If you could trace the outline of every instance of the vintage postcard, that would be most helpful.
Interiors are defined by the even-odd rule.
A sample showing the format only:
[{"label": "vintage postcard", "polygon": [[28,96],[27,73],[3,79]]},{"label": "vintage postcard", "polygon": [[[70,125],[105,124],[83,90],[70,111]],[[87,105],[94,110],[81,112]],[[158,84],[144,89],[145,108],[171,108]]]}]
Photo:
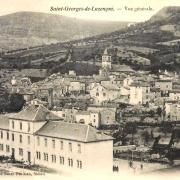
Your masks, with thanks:
[{"label": "vintage postcard", "polygon": [[54,179],[152,179],[180,179],[180,0],[82,0],[7,0],[0,2],[0,179]]}]

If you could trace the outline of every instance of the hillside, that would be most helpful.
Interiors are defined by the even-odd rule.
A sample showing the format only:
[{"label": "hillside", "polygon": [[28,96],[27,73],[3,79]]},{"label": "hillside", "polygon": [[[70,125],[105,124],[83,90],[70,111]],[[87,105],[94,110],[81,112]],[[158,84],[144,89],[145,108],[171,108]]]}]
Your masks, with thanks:
[{"label": "hillside", "polygon": [[155,42],[161,41],[159,42],[167,41],[175,39],[178,39],[180,36],[180,7],[165,7],[158,12],[158,13],[151,17],[149,21],[145,22],[142,26],[144,30],[143,32],[144,34],[149,33],[156,33],[161,36],[160,37],[156,39],[158,40]]},{"label": "hillside", "polygon": [[180,22],[178,22],[179,17],[180,19],[180,7],[176,6],[172,6],[170,7],[165,7],[163,8],[153,16],[151,17],[149,21],[152,22],[158,21],[162,21],[166,22],[175,20],[175,23],[180,23]]},{"label": "hillside", "polygon": [[[156,72],[160,69],[167,69],[167,70],[180,72],[180,38],[178,34],[180,30],[180,18],[179,7],[165,7],[147,21],[126,27],[122,29],[119,29],[113,32],[96,35],[77,40],[74,40],[71,35],[72,40],[67,42],[33,47],[26,48],[24,45],[22,49],[20,49],[0,54],[0,64],[1,68],[26,69],[45,69],[49,74],[65,70],[69,70],[75,69],[79,72],[79,69],[86,69],[89,64],[90,74],[98,72],[97,64],[101,61],[101,56],[107,46],[112,53],[113,64],[125,64],[130,66],[136,70],[146,70]],[[19,37],[20,39],[24,38],[28,39],[26,36],[30,37],[29,41],[34,37],[38,36],[41,40],[45,38],[46,31],[39,33],[36,29],[44,29],[45,26],[48,30],[48,25],[43,23],[38,24],[41,18],[35,18],[35,20],[28,20],[26,25],[21,29],[19,28],[17,32],[8,30],[8,35],[15,37],[12,42]],[[93,26],[100,27],[107,26],[107,23],[103,22],[102,24],[95,24],[87,26],[81,27],[83,32]],[[62,41],[66,34],[70,33],[71,29],[67,29],[64,36],[60,36],[56,38]],[[3,27],[8,27],[8,24],[12,24],[11,22],[5,21]],[[76,20],[76,22],[81,22],[80,24],[86,24],[87,21]],[[37,28],[35,25],[29,25],[31,21],[36,21]],[[68,23],[68,21],[62,21],[60,25]],[[97,28],[98,30],[93,29],[92,32],[98,32],[101,30]],[[22,26],[18,19],[16,21],[19,26]],[[57,29],[55,34],[58,34],[61,30]],[[76,26],[69,22],[69,26]],[[50,30],[52,25],[51,21],[49,26]],[[73,20],[72,18],[67,18],[67,20]],[[74,31],[79,32],[75,27]],[[0,21],[2,25],[4,21]],[[0,28],[2,32],[4,28]],[[77,67],[75,63],[79,63]],[[25,19],[23,24],[26,24]],[[71,32],[72,35],[75,32]],[[16,41],[20,43],[21,41]]]},{"label": "hillside", "polygon": [[29,46],[34,46],[59,42],[72,40],[92,36],[99,34],[112,32],[119,29],[126,27],[128,23],[126,22],[116,22],[96,21],[84,20],[57,15],[48,14],[44,13],[30,12],[19,12],[3,16],[0,17],[0,47],[6,49],[12,49],[23,48]]},{"label": "hillside", "polygon": [[122,42],[122,44],[127,43],[146,46],[153,46],[156,44],[154,43],[163,42],[174,40],[180,38],[180,7],[166,7],[162,9],[148,20],[146,22],[138,23],[111,33],[106,34],[95,37],[96,38],[100,40],[104,39],[110,41],[118,42]]},{"label": "hillside", "polygon": [[[180,72],[180,7],[165,7],[158,12],[148,20],[145,22],[139,23],[111,33],[104,34],[86,39],[83,41],[87,44],[95,42],[97,49],[94,48],[96,52],[100,49],[98,56],[102,53],[104,48],[108,46],[116,48],[117,50],[118,57],[114,58],[117,63],[124,63],[132,66],[139,70],[143,68],[147,70],[158,70],[159,68],[171,70]],[[149,65],[144,66],[145,60]]]}]

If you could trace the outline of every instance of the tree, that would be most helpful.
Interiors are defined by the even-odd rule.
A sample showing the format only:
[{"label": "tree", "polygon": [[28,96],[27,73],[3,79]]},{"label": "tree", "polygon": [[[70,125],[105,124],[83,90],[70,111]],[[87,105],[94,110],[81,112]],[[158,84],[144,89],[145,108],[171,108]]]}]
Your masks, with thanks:
[{"label": "tree", "polygon": [[133,123],[127,123],[124,128],[124,130],[127,134],[131,134],[132,136],[131,140],[131,144],[134,144],[134,135],[137,131],[137,124]]},{"label": "tree", "polygon": [[162,110],[159,106],[156,111],[156,112],[160,117],[162,114]]},{"label": "tree", "polygon": [[160,131],[164,133],[165,137],[166,137],[168,133],[172,133],[173,129],[173,124],[172,124],[169,122],[164,122],[164,120],[161,124],[160,129]]},{"label": "tree", "polygon": [[153,110],[151,110],[149,111],[150,117],[154,117],[155,113]]},{"label": "tree", "polygon": [[8,109],[9,112],[16,112],[22,109],[23,105],[24,105],[25,101],[22,95],[21,94],[13,93],[15,94],[11,94],[9,98],[9,102]]},{"label": "tree", "polygon": [[147,144],[149,142],[150,138],[150,133],[149,135],[148,131],[143,131],[141,135],[142,136],[144,140],[144,144]]},{"label": "tree", "polygon": [[6,111],[6,109],[8,105],[9,101],[8,100],[8,96],[9,96],[6,90],[2,87],[0,87],[0,112],[2,112]]},{"label": "tree", "polygon": [[113,134],[113,136],[115,139],[114,143],[115,142],[121,141],[122,143],[122,145],[126,145],[126,136],[129,135],[125,132],[124,127],[120,127],[118,131]]}]

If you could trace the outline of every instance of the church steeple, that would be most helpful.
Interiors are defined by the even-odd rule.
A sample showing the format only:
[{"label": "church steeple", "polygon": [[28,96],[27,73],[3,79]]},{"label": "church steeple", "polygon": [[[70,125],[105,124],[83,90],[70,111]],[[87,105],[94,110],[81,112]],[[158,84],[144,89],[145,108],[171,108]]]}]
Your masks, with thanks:
[{"label": "church steeple", "polygon": [[111,57],[108,53],[108,51],[107,47],[104,51],[104,52],[102,56],[102,68],[105,69],[111,69]]},{"label": "church steeple", "polygon": [[104,54],[102,55],[108,55],[108,52],[107,47],[104,51]]}]

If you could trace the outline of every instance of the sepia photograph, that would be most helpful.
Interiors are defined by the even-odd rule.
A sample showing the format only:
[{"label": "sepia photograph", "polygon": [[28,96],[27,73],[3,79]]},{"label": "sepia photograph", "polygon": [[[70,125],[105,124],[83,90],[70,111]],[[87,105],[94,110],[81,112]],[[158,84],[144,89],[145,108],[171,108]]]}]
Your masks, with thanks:
[{"label": "sepia photograph", "polygon": [[121,179],[125,180],[180,179],[180,0],[174,0],[90,0],[7,0],[0,2],[0,179],[31,180],[67,179],[84,180],[94,179],[117,180]]}]

